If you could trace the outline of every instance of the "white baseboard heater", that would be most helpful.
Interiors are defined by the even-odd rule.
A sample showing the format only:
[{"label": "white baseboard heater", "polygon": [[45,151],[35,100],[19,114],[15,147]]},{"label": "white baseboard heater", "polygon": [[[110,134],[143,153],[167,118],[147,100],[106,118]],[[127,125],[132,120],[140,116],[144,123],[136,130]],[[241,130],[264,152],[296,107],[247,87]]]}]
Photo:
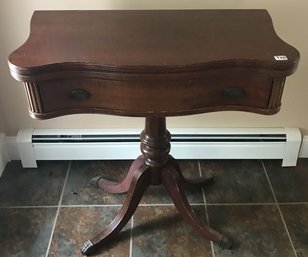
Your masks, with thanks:
[{"label": "white baseboard heater", "polygon": [[[169,129],[172,135],[171,144],[171,154],[178,159],[282,159],[282,166],[295,166],[298,158],[302,137],[298,128],[199,128],[197,129]],[[17,140],[17,145],[23,167],[37,167],[37,160],[108,160],[135,159],[140,153],[140,148],[139,135],[142,129],[27,129],[23,129],[18,131]]]}]

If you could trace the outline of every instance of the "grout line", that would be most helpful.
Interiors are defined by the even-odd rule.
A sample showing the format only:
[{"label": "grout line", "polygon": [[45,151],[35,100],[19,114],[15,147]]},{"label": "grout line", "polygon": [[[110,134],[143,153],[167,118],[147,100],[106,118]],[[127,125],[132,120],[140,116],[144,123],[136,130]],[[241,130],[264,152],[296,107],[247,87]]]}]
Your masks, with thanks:
[{"label": "grout line", "polygon": [[101,204],[103,205],[95,204],[90,204],[88,205],[82,204],[78,205],[60,205],[61,208],[80,208],[95,207],[121,207],[124,205],[122,204],[105,204],[107,205]]},{"label": "grout line", "polygon": [[[73,205],[65,204],[66,205],[59,204],[61,205],[40,206],[0,206],[0,209],[24,209],[45,208],[77,208],[98,207],[121,207],[124,205],[122,204],[79,204],[81,205],[75,204],[71,204]],[[278,205],[275,202],[271,203],[253,203],[247,202],[249,203],[206,203],[207,206],[246,206],[265,205]],[[149,207],[153,207],[174,206],[174,204],[172,203],[160,203],[156,204],[140,204],[137,206]],[[278,203],[280,205],[307,205],[308,203],[308,202],[280,202],[282,203]],[[205,203],[190,203],[191,206],[201,206],[205,205]],[[203,196],[205,199],[205,194]]]},{"label": "grout line", "polygon": [[130,237],[130,246],[129,253],[129,257],[130,257],[134,256],[132,254],[133,248],[132,250],[133,246],[133,234],[134,218],[134,214],[131,218],[131,222]]},{"label": "grout line", "polygon": [[59,206],[57,205],[52,205],[48,206],[0,206],[0,209],[27,209],[25,208],[29,209],[42,208],[56,208]]},{"label": "grout line", "polygon": [[273,188],[267,172],[267,170],[265,166],[263,161],[261,160],[262,165],[271,190],[275,201],[276,205],[277,208],[281,218],[289,239],[291,246],[296,257],[298,257],[297,253],[296,251],[292,240],[284,218],[278,202]]},{"label": "grout line", "polygon": [[[172,203],[160,203],[156,204],[139,204],[139,206],[146,207],[153,207],[158,206],[156,207],[162,206],[160,207],[167,206],[171,206],[173,207],[176,206]],[[191,206],[202,206],[205,204],[203,203],[190,203]]]},{"label": "grout line", "polygon": [[[140,204],[137,206],[148,207],[157,207],[155,206],[159,207],[168,206],[174,207],[175,206],[174,203],[159,203],[157,204]],[[205,204],[203,203],[188,203],[192,206],[202,206]]]},{"label": "grout line", "polygon": [[48,256],[52,240],[56,225],[58,217],[60,210],[63,197],[65,188],[66,186],[67,181],[71,166],[71,162],[70,160],[68,167],[66,174],[66,175],[63,186],[60,197],[57,208],[57,210],[53,225],[51,233],[50,238],[46,252],[46,257]]},{"label": "grout line", "polygon": [[[205,195],[205,191],[203,187],[202,189],[202,192],[204,204],[205,211],[208,227],[209,225],[209,217],[207,209],[207,203]],[[214,246],[212,241],[209,241],[211,246],[211,249],[212,257],[216,257],[215,256]],[[202,174],[200,162],[198,159],[199,174],[201,178],[202,176]]]},{"label": "grout line", "polygon": [[[202,194],[203,200],[204,204],[203,202],[205,208],[206,220],[209,225],[209,218],[207,210],[207,204],[205,195],[205,191],[203,187],[202,190]],[[199,175],[201,179],[202,175],[201,167],[199,159],[198,161]]]},{"label": "grout line", "polygon": [[202,203],[189,203],[190,206],[204,206],[205,205],[203,201]]},{"label": "grout line", "polygon": [[213,257],[215,257],[214,244],[211,240],[210,242],[212,254]]},{"label": "grout line", "polygon": [[278,204],[274,203],[207,203],[207,206],[248,206],[263,205],[272,205],[276,206]]},{"label": "grout line", "polygon": [[308,202],[280,202],[279,205],[307,205],[308,203]]},{"label": "grout line", "polygon": [[[121,207],[124,205],[122,204],[83,204],[77,205],[79,204],[74,204],[70,205],[68,204],[62,205],[63,204],[59,205],[41,206],[40,205],[36,206],[25,206],[0,206],[0,209],[25,209],[46,208],[59,208],[57,207],[66,208],[77,208],[98,207]],[[272,203],[252,203],[249,202],[245,203],[206,203],[207,206],[240,206],[271,205],[276,205],[278,204],[274,202]],[[139,206],[146,207],[153,207],[174,206],[174,204],[172,203],[160,203],[156,204],[139,204]],[[279,205],[307,205],[308,203],[308,202],[280,202]],[[191,206],[201,206],[205,205],[205,203],[190,203]],[[205,194],[203,196],[205,199]]]},{"label": "grout line", "polygon": [[172,203],[160,203],[156,204],[139,204],[138,206],[146,207],[157,206],[174,206],[174,204]]},{"label": "grout line", "polygon": [[[202,192],[203,200],[205,207],[207,204],[205,195],[205,191],[204,188],[202,188]],[[201,179],[202,175],[200,161],[198,161],[199,175]]]}]

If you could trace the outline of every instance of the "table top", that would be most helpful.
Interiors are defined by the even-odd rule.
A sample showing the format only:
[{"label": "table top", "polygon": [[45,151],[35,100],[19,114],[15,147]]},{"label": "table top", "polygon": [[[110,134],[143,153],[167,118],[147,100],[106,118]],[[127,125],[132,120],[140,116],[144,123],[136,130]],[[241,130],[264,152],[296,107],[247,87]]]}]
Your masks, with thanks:
[{"label": "table top", "polygon": [[153,116],[166,117],[227,110],[236,110],[268,114],[279,112],[285,77],[296,71],[300,56],[297,50],[280,39],[275,32],[271,18],[266,10],[143,10],[119,11],[109,10],[107,11],[35,11],[32,17],[30,35],[27,41],[9,56],[9,65],[12,76],[24,83],[29,103],[29,110],[32,117],[42,119],[77,113],[97,113],[117,115],[146,117]]},{"label": "table top", "polygon": [[[289,75],[296,69],[299,58],[298,51],[280,39],[275,33],[270,15],[266,10],[141,10],[121,11],[108,10],[104,11],[35,11],[32,18],[30,35],[27,42],[9,56],[9,63],[12,75],[17,79],[23,81],[32,81],[37,74],[42,78],[58,69],[101,71],[124,73],[158,73],[203,70],[210,68],[237,67],[235,66],[268,69]],[[285,56],[286,60],[276,60],[274,56]]]}]

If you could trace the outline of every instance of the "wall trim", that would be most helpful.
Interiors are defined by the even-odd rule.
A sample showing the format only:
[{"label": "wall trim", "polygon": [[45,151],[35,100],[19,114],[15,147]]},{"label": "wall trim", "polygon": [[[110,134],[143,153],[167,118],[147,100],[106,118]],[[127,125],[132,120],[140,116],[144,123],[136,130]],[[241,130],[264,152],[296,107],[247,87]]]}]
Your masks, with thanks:
[{"label": "wall trim", "polygon": [[8,156],[9,160],[19,160],[21,159],[18,151],[17,142],[17,137],[15,136],[7,136],[6,139],[6,143]]},{"label": "wall trim", "polygon": [[6,140],[5,134],[4,133],[0,133],[0,176],[1,176],[9,160],[7,149]]},{"label": "wall trim", "polygon": [[304,135],[306,136],[303,136],[302,143],[299,155],[300,158],[308,158],[308,135]]}]

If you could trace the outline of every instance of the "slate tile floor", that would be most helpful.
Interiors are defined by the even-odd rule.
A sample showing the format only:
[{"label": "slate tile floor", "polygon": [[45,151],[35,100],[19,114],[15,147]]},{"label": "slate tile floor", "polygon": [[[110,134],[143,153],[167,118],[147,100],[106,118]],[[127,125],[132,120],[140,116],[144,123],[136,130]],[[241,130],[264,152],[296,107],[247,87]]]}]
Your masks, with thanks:
[{"label": "slate tile floor", "polygon": [[[180,161],[180,165],[186,177],[192,178],[211,173],[217,176],[216,184],[206,189],[187,193],[189,201],[202,221],[231,237],[234,242],[233,250],[223,250],[203,239],[185,223],[177,213],[169,197],[162,187],[149,188],[134,216],[115,240],[106,246],[95,256],[136,257],[203,257],[308,257],[308,159],[300,159],[296,168],[281,168],[280,161],[276,160],[267,161],[251,160]],[[115,195],[99,191],[89,185],[89,181],[94,175],[102,174],[110,178],[123,178],[130,165],[130,161],[47,161],[39,162],[39,169],[22,169],[20,162],[11,161],[0,179],[0,257],[72,257],[81,256],[79,248],[85,241],[104,229],[113,219],[123,203],[125,195]]]}]

